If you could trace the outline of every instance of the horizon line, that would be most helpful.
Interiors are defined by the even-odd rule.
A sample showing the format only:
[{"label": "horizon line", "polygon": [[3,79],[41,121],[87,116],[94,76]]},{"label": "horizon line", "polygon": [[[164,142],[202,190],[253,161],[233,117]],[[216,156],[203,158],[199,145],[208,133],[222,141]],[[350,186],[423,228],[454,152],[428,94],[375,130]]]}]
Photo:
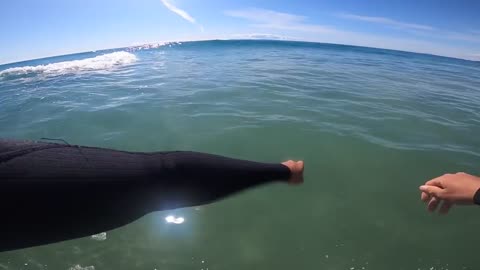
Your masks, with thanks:
[{"label": "horizon line", "polygon": [[3,66],[16,64],[33,61],[42,60],[50,58],[60,57],[80,54],[100,52],[104,51],[126,49],[140,47],[153,44],[158,45],[158,47],[164,46],[173,43],[196,42],[215,41],[243,40],[246,41],[265,41],[288,42],[296,42],[333,45],[348,46],[353,47],[385,50],[398,52],[415,54],[460,60],[477,63],[480,63],[480,60],[476,60],[458,57],[441,55],[437,54],[421,52],[409,51],[405,50],[376,47],[348,44],[338,43],[334,43],[315,41],[310,41],[298,39],[275,39],[249,38],[221,38],[203,39],[181,40],[164,41],[154,42],[149,42],[136,45],[132,45],[98,49],[94,50],[90,50],[82,51],[71,53],[55,55],[46,56],[42,57],[23,60],[12,62],[0,63],[0,70]]}]

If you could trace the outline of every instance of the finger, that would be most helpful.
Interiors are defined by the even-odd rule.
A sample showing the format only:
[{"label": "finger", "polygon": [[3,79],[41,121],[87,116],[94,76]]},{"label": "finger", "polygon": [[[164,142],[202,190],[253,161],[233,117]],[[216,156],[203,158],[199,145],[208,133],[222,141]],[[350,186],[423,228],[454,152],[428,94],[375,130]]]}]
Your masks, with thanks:
[{"label": "finger", "polygon": [[442,198],[444,194],[444,189],[440,188],[441,187],[426,185],[422,185],[424,186],[420,186],[420,190],[426,193],[431,196],[437,197],[441,199],[443,199]]},{"label": "finger", "polygon": [[449,201],[444,201],[441,206],[439,210],[439,213],[442,214],[447,214],[453,205],[453,203]]},{"label": "finger", "polygon": [[437,209],[438,206],[441,201],[441,200],[435,197],[433,197],[429,202],[427,207],[428,211],[433,212]]},{"label": "finger", "polygon": [[442,182],[443,176],[441,176],[430,180],[425,183],[425,185],[436,186],[442,188],[443,188]]},{"label": "finger", "polygon": [[431,198],[431,196],[424,192],[421,192],[421,200],[424,202],[428,202]]}]

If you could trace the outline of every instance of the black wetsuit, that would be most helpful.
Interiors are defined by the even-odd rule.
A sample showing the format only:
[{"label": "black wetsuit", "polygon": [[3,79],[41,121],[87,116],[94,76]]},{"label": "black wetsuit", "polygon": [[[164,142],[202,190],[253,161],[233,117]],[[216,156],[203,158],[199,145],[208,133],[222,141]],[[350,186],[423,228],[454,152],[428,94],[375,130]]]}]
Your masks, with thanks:
[{"label": "black wetsuit", "polygon": [[105,149],[44,142],[0,140],[0,251],[22,248],[86,236],[113,229],[131,222],[152,211],[205,204],[247,188],[276,180],[287,180],[290,176],[290,171],[285,165],[253,162],[194,152],[163,152],[145,153],[118,151]]}]

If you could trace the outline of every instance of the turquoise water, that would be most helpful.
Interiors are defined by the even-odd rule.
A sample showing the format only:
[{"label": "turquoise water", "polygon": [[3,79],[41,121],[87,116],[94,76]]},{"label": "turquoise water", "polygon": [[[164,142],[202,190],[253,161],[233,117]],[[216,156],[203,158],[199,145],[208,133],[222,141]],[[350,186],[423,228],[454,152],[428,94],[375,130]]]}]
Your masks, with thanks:
[{"label": "turquoise water", "polygon": [[[0,66],[0,137],[34,139],[44,137],[65,139],[70,143],[142,151],[174,150],[194,150],[262,161],[282,161],[289,158],[306,160],[305,183],[301,188],[275,184],[249,191],[212,205],[153,213],[129,225],[106,233],[106,240],[87,238],[0,254],[0,269],[81,269],[92,266],[96,269],[378,269],[478,269],[478,231],[480,227],[480,209],[474,207],[454,208],[448,216],[428,215],[419,199],[418,186],[429,179],[444,173],[462,171],[480,175],[480,63],[449,58],[378,49],[324,44],[278,41],[202,41],[127,48],[78,54],[30,61]],[[185,217],[183,225],[164,222],[168,214]],[[32,226],[42,220],[32,220]]]}]

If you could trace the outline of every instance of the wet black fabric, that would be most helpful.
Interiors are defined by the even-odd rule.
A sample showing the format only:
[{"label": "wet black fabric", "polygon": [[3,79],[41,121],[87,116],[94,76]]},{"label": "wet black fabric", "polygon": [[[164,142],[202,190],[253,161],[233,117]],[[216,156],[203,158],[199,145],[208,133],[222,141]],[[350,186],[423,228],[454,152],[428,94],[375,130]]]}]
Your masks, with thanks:
[{"label": "wet black fabric", "polygon": [[478,189],[474,195],[474,196],[473,200],[476,205],[480,205],[480,189]]},{"label": "wet black fabric", "polygon": [[281,164],[262,163],[235,159],[203,153],[182,151],[145,153],[120,151],[91,147],[31,141],[0,140],[0,213],[2,217],[0,224],[0,251],[27,247],[87,236],[119,227],[129,223],[152,211],[206,204],[250,187],[278,180],[286,181],[290,176],[289,168]]}]

